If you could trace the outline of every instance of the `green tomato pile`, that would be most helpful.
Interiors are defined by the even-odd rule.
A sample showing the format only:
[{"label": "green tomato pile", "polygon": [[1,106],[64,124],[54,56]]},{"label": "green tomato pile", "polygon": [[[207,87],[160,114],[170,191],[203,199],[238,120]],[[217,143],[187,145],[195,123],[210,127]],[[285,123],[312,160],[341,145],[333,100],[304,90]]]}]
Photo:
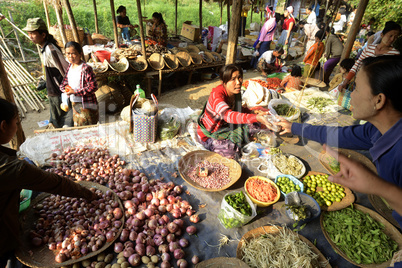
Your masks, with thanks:
[{"label": "green tomato pile", "polygon": [[[329,175],[325,174],[319,174],[315,175],[306,176],[303,181],[304,187],[304,192],[313,197],[321,207],[325,205],[329,207],[335,202],[340,202],[345,196],[345,189],[341,185],[333,183],[328,180]],[[321,186],[322,190],[316,188]]]},{"label": "green tomato pile", "polygon": [[301,190],[300,186],[296,184],[291,180],[287,177],[278,177],[276,184],[277,184],[279,188],[283,193],[287,194],[294,191],[300,192]]}]

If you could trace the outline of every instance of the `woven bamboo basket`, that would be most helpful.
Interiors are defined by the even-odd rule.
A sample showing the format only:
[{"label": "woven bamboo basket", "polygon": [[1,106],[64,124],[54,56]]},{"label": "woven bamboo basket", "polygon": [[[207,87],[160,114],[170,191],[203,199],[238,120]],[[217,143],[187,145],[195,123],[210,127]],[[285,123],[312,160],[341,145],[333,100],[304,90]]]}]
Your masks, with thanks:
[{"label": "woven bamboo basket", "polygon": [[189,67],[187,66],[191,65],[191,58],[190,54],[184,51],[183,51],[176,53],[176,56],[178,59],[180,63],[183,67]]},{"label": "woven bamboo basket", "polygon": [[222,61],[223,59],[221,55],[219,53],[215,52],[210,52],[210,54],[214,57],[214,61]]},{"label": "woven bamboo basket", "polygon": [[137,71],[145,71],[147,69],[148,65],[148,63],[146,59],[142,56],[141,57],[137,57],[137,58],[133,60],[129,60],[129,63],[131,67]]},{"label": "woven bamboo basket", "polygon": [[129,67],[129,63],[127,59],[128,58],[122,57],[118,62],[114,63],[108,63],[111,69],[117,72],[126,72]]},{"label": "woven bamboo basket", "polygon": [[[58,44],[60,47],[64,47],[61,36],[59,28],[56,26],[51,26],[49,30],[49,33],[54,36],[54,37],[58,42]],[[67,29],[63,30],[65,31],[67,42],[74,41],[75,41],[72,29]],[[77,43],[81,44],[84,40],[84,35],[85,37],[84,31],[81,27],[77,27],[77,29],[79,37],[79,42]]]},{"label": "woven bamboo basket", "polygon": [[208,51],[208,49],[202,44],[198,44],[196,45],[199,50],[202,51]]},{"label": "woven bamboo basket", "polygon": [[189,53],[191,57],[191,60],[193,64],[198,65],[202,64],[202,59],[201,55],[197,54],[199,53],[192,52],[190,53]]},{"label": "woven bamboo basket", "polygon": [[200,50],[197,46],[193,45],[188,45],[186,48],[189,53],[193,52],[197,53],[201,51]]},{"label": "woven bamboo basket", "polygon": [[158,53],[153,53],[149,58],[148,60],[151,67],[156,70],[160,70],[164,68],[165,64],[165,62],[162,55]]},{"label": "woven bamboo basket", "polygon": [[215,58],[211,53],[212,52],[204,52],[204,53],[211,61],[209,62],[213,62],[216,61]]},{"label": "woven bamboo basket", "polygon": [[205,63],[209,63],[213,62],[213,57],[212,55],[208,56],[209,55],[205,54],[209,52],[201,52],[198,54],[202,57],[202,61]]},{"label": "woven bamboo basket", "polygon": [[165,66],[166,66],[171,69],[177,69],[179,66],[179,61],[177,57],[173,54],[164,54],[163,57],[165,62]]}]

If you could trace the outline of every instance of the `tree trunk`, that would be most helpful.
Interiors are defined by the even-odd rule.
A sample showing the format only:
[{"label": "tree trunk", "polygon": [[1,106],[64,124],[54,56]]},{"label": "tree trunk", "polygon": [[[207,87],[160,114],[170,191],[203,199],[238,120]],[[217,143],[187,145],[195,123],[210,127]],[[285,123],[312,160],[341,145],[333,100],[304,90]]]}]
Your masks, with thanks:
[{"label": "tree trunk", "polygon": [[75,19],[72,11],[71,6],[69,2],[69,0],[63,0],[63,3],[67,13],[72,30],[74,39],[76,43],[77,41],[80,45],[83,40],[80,40],[79,36]]},{"label": "tree trunk", "polygon": [[110,4],[112,13],[112,17],[114,33],[115,42],[116,48],[119,48],[119,41],[118,37],[117,24],[116,20],[114,4],[114,0],[110,0]]},{"label": "tree trunk", "polygon": [[368,4],[369,0],[361,0],[359,3],[356,13],[356,14],[349,32],[347,38],[347,40],[344,46],[344,49],[341,56],[341,61],[346,58],[349,58],[356,36],[360,28],[360,27],[365,10]]},{"label": "tree trunk", "polygon": [[141,39],[142,53],[145,60],[147,59],[146,52],[145,43],[144,32],[142,16],[141,8],[141,4],[140,0],[136,0],[137,4],[137,8],[139,21],[140,35]]},{"label": "tree trunk", "polygon": [[[0,54],[0,97],[1,97],[10,102],[15,103],[14,97],[12,91],[8,77],[3,63],[1,51]],[[18,150],[20,146],[25,140],[25,136],[20,121],[18,121],[17,126],[17,131],[16,136],[14,136],[10,142],[10,147],[13,149]]]},{"label": "tree trunk", "polygon": [[231,64],[236,62],[237,50],[238,33],[240,25],[241,14],[242,6],[242,0],[235,0],[234,2],[233,0],[232,11],[233,17],[231,26],[229,30],[228,41],[228,47],[227,51],[226,64]]},{"label": "tree trunk", "polygon": [[58,23],[59,29],[63,44],[63,47],[67,42],[67,38],[65,32],[63,20],[62,15],[62,7],[59,0],[55,0],[54,2],[54,6],[56,13],[56,15]]},{"label": "tree trunk", "polygon": [[99,33],[99,27],[98,22],[97,7],[96,0],[93,0],[94,11],[95,27],[95,31],[98,35]]}]

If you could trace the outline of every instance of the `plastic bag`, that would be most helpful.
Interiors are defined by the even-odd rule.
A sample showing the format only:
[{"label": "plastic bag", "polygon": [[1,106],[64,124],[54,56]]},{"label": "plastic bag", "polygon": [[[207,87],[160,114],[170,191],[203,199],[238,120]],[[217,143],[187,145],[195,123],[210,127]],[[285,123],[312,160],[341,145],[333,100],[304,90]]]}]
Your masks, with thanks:
[{"label": "plastic bag", "polygon": [[171,139],[177,134],[179,130],[181,125],[180,122],[178,122],[176,117],[171,117],[171,119],[167,122],[165,122],[162,124],[161,125],[159,129],[160,129],[159,135],[161,139],[162,140],[166,140]]},{"label": "plastic bag", "polygon": [[256,134],[257,139],[258,143],[262,144],[263,146],[272,147],[276,147],[277,145],[276,138],[275,134],[268,130],[262,130]]},{"label": "plastic bag", "polygon": [[246,225],[249,222],[257,215],[256,208],[256,206],[251,200],[246,193],[243,192],[244,195],[246,200],[250,206],[252,210],[252,214],[251,216],[247,216],[241,213],[228,204],[225,199],[226,196],[238,193],[243,191],[234,191],[229,193],[224,196],[221,204],[221,208],[218,214],[218,219],[225,229],[236,228]]},{"label": "plastic bag", "polygon": [[289,116],[285,116],[281,115],[280,116],[289,121],[293,121],[298,119],[300,116],[300,109],[296,107],[289,102],[289,101],[282,99],[273,99],[269,101],[268,108],[273,115],[277,116],[278,114],[274,108],[281,104],[286,104],[293,108],[294,108],[297,110],[295,114]]}]

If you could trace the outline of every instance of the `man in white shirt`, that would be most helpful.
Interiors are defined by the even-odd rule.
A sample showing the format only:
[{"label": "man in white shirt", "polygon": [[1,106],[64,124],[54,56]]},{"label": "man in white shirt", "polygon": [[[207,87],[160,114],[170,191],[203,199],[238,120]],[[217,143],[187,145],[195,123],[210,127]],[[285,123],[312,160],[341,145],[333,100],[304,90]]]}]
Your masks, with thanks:
[{"label": "man in white shirt", "polygon": [[319,29],[316,24],[316,14],[311,7],[309,7],[306,9],[306,13],[309,15],[307,19],[307,23],[304,26],[304,30],[306,37],[306,47],[305,51],[308,51],[315,41],[315,35],[319,30]]},{"label": "man in white shirt", "polygon": [[281,64],[277,62],[277,59],[278,61],[280,56],[284,54],[284,51],[282,47],[278,47],[274,49],[276,50],[269,50],[263,53],[260,57],[257,64],[257,70],[262,73],[261,74],[262,76],[266,76],[266,75],[274,72],[279,71],[280,65]]},{"label": "man in white shirt", "polygon": [[346,23],[346,15],[343,15],[343,13],[340,17],[339,21],[335,22],[333,25],[334,32],[343,32],[343,28],[345,23]]}]

